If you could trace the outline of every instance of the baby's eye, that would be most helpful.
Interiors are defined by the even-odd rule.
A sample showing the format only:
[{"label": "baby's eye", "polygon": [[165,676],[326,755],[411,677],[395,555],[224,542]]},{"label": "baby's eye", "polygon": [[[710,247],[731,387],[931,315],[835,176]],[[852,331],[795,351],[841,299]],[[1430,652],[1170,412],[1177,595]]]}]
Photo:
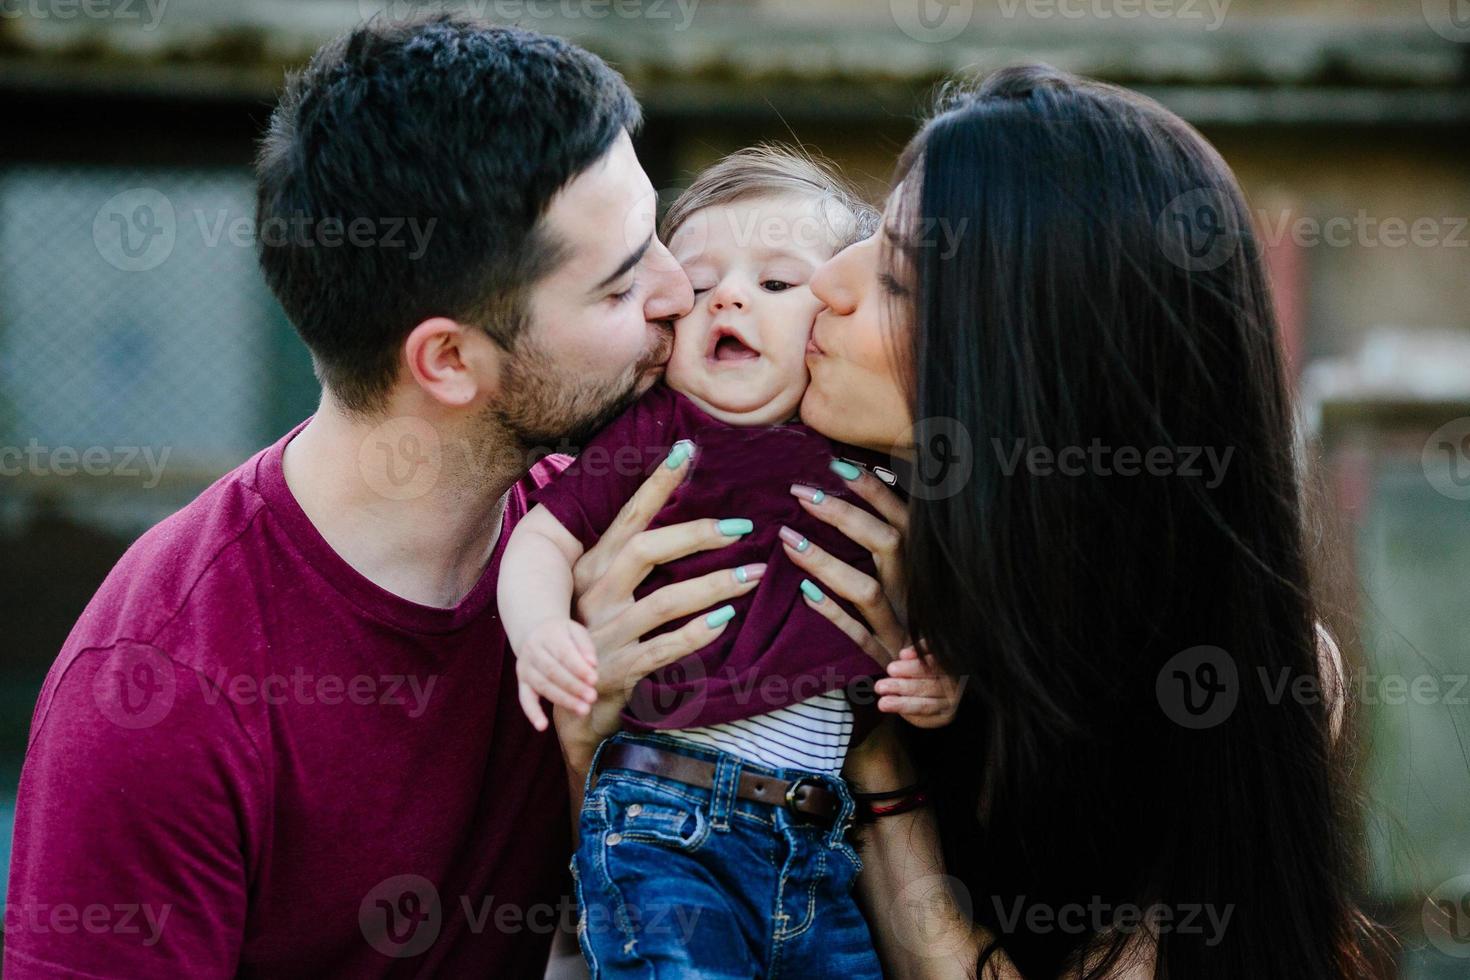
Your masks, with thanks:
[{"label": "baby's eye", "polygon": [[795,284],[779,280],[764,280],[761,285],[765,289],[772,292],[780,292],[790,288],[793,288]]}]

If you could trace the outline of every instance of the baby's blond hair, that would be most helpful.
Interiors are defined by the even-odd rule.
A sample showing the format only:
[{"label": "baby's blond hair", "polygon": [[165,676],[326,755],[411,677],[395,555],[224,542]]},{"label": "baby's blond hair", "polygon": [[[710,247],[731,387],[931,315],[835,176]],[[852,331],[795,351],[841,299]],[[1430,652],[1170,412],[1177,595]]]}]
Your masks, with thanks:
[{"label": "baby's blond hair", "polygon": [[735,151],[702,172],[668,209],[661,223],[660,236],[665,243],[692,214],[710,207],[728,205],[752,198],[792,194],[815,198],[832,235],[833,253],[874,234],[880,223],[879,211],[863,200],[851,183],[841,176],[834,165],[799,148],[777,143],[765,143]]}]

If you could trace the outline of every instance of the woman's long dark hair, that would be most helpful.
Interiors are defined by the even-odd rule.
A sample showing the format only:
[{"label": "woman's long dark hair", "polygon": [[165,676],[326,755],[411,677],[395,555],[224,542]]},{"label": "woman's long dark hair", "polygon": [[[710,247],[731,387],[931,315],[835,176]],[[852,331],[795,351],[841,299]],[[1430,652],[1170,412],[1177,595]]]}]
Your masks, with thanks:
[{"label": "woman's long dark hair", "polygon": [[1157,976],[1181,980],[1366,976],[1372,930],[1353,905],[1359,863],[1344,766],[1321,689],[1290,396],[1261,257],[1240,188],[1222,158],[1188,125],[1145,97],[1042,67],[999,71],[975,90],[952,94],[900,161],[899,233],[888,252],[899,298],[915,328],[907,349],[920,444],[910,528],[908,597],[912,629],[946,665],[968,678],[967,703],[956,725],[924,741],[949,870],[968,889],[975,917],[994,939],[981,964],[1000,950],[1029,979],[1103,975],[1131,951],[1135,907],[1170,916],[1157,933]]}]

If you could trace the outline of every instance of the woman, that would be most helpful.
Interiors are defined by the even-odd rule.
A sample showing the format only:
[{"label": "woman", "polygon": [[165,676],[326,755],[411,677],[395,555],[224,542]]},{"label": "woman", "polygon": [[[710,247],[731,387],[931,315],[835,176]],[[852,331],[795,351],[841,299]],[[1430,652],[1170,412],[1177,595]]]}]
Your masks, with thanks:
[{"label": "woman", "polygon": [[[827,306],[814,327],[802,419],[835,439],[910,461],[908,506],[867,473],[852,484],[888,523],[834,499],[812,510],[875,553],[879,582],[812,548],[796,559],[829,589],[857,603],[873,632],[828,603],[819,607],[891,668],[878,706],[892,713],[935,691],[911,678],[910,636],[965,686],[965,708],[949,728],[924,732],[887,725],[850,754],[846,773],[858,789],[911,803],[865,827],[861,889],[887,974],[900,977],[1331,978],[1368,976],[1379,968],[1377,933],[1352,903],[1359,865],[1342,738],[1334,738],[1345,689],[1334,665],[1318,662],[1288,390],[1259,251],[1237,183],[1215,151],[1179,118],[1135,94],[1034,66],[997,72],[976,91],[952,94],[903,154],[880,234],[836,255],[810,284]],[[574,780],[596,730],[567,751]]]},{"label": "woman", "polygon": [[[911,506],[893,520],[905,543],[834,508],[830,516],[887,558],[890,610],[967,689],[963,723],[908,739],[876,738],[848,765],[860,789],[893,789],[923,772],[931,807],[875,823],[862,885],[889,970],[897,975],[1046,977],[1327,978],[1370,974],[1373,931],[1352,904],[1357,868],[1351,805],[1330,700],[1289,692],[1333,690],[1317,657],[1288,390],[1262,264],[1241,192],[1223,160],[1193,129],[1153,102],[1119,89],[1034,66],[998,72],[973,93],[952,94],[903,155],[881,234],[834,257],[811,282],[827,308],[814,327],[802,419],[835,439],[913,459]],[[939,903],[937,921],[964,926],[915,938],[893,901],[912,881],[945,872],[957,886],[908,897]],[[872,586],[813,554],[811,568],[842,594],[879,602]],[[892,630],[867,641],[890,656],[906,639]],[[914,692],[888,679],[885,702]]]}]

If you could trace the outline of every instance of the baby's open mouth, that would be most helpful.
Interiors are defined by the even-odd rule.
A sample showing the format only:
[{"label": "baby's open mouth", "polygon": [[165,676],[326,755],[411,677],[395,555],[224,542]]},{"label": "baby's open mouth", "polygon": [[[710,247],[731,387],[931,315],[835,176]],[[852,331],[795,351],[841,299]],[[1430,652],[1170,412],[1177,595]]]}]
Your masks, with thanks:
[{"label": "baby's open mouth", "polygon": [[758,358],[760,354],[734,334],[722,330],[715,333],[713,343],[707,355],[709,359],[718,362],[728,362],[750,360]]}]

